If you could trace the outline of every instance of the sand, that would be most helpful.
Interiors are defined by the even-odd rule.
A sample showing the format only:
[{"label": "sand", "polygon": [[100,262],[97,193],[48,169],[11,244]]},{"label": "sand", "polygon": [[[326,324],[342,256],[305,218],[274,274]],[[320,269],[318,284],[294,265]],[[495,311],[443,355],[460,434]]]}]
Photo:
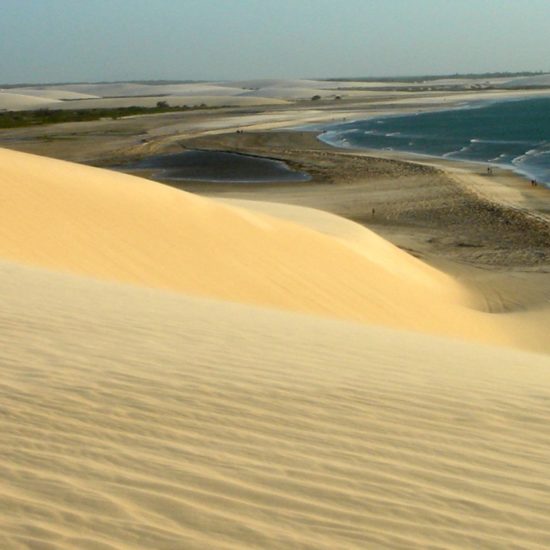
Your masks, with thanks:
[{"label": "sand", "polygon": [[7,111],[16,110],[34,110],[49,107],[60,102],[60,100],[49,98],[39,97],[32,95],[28,95],[20,93],[15,93],[0,91],[0,111],[7,110]]},{"label": "sand", "polygon": [[[262,188],[187,185],[202,196],[129,175],[0,148],[0,283],[4,292],[0,318],[0,438],[0,548],[501,548],[544,548],[550,545],[548,462],[550,378],[550,287],[547,274],[547,243],[539,232],[545,225],[544,194],[522,191],[517,180],[498,173],[505,190],[469,168],[404,162],[333,151],[307,134],[282,132],[234,134],[243,118],[230,113],[165,116],[49,128],[46,141],[36,128],[3,133],[12,148],[39,150],[77,159],[112,155],[115,142],[122,157],[194,144],[272,154],[314,174],[311,182]],[[247,115],[255,129],[319,114],[274,111]],[[482,248],[457,245],[484,234]]]},{"label": "sand", "polygon": [[507,546],[542,549],[550,544],[547,510],[550,502],[547,474],[548,440],[549,358],[403,332],[111,284],[3,263],[0,274],[5,295],[0,313],[2,382],[0,509],[0,543],[3,548],[354,548],[500,548]]},{"label": "sand", "polygon": [[[550,349],[544,338],[545,327],[523,315],[516,320],[512,314],[494,319],[479,307],[483,301],[451,279],[417,261],[363,227],[353,224],[353,230],[346,229],[354,246],[348,246],[332,236],[280,218],[222,204],[131,176],[3,150],[0,159],[5,167],[0,208],[3,221],[0,239],[4,259],[99,277],[228,300],[454,336],[465,336],[486,342],[518,345],[538,352]],[[322,218],[328,215],[320,212],[314,215]]]},{"label": "sand", "polygon": [[37,88],[23,87],[21,88],[10,88],[10,93],[17,93],[25,95],[38,97],[46,99],[62,100],[66,101],[68,100],[72,101],[77,100],[98,98],[100,96],[81,93],[65,89],[59,89],[47,87],[43,88]]},{"label": "sand", "polygon": [[273,79],[227,82],[149,83],[116,82],[110,83],[57,84],[53,85],[25,86],[0,91],[0,110],[67,109],[110,108],[135,106],[152,107],[159,101],[167,101],[172,105],[195,105],[247,107],[262,105],[298,105],[316,96],[322,98],[324,103],[340,99],[334,110],[336,114],[346,102],[359,102],[363,108],[366,102],[378,102],[382,105],[392,105],[397,101],[406,109],[431,108],[443,102],[451,104],[481,98],[485,99],[547,94],[549,90],[544,88],[549,76],[535,78],[537,84],[531,84],[531,80],[525,80],[525,89],[521,89],[522,81],[466,79],[455,79],[421,82],[371,82]]}]

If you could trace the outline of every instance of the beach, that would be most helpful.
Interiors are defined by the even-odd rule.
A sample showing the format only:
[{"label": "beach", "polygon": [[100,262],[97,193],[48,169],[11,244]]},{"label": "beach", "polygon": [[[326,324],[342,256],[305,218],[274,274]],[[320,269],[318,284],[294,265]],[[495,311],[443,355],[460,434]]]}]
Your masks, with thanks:
[{"label": "beach", "polygon": [[[267,82],[229,87],[236,104],[253,97],[245,106],[0,130],[0,278],[4,292],[0,318],[1,407],[0,546],[7,548],[463,548],[543,548],[550,545],[548,464],[550,377],[550,191],[500,167],[489,174],[483,165],[388,151],[338,149],[323,143],[308,125],[382,114],[437,108],[472,97],[517,97],[522,91],[363,90],[359,84],[343,99],[319,82]],[[208,181],[164,178],[152,168],[129,169],[132,163],[155,156],[199,151],[216,166],[220,151],[275,160],[311,178],[306,181]],[[100,101],[101,85],[71,85],[65,92],[85,96],[75,101]],[[201,85],[204,100],[221,97],[221,86]],[[200,89],[182,85],[164,92],[192,96]],[[126,98],[136,87],[117,85]],[[319,91],[321,100],[302,99]]]}]

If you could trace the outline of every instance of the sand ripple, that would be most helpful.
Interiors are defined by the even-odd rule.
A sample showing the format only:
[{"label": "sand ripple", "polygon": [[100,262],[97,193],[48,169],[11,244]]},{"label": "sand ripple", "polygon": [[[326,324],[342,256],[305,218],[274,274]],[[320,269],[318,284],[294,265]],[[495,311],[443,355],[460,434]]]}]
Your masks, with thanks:
[{"label": "sand ripple", "polygon": [[549,358],[376,328],[96,282],[3,264],[0,274],[6,298],[0,313],[0,434],[0,546],[4,548],[398,548],[425,547],[450,548],[544,548],[550,545],[548,461],[550,450],[550,367]]}]

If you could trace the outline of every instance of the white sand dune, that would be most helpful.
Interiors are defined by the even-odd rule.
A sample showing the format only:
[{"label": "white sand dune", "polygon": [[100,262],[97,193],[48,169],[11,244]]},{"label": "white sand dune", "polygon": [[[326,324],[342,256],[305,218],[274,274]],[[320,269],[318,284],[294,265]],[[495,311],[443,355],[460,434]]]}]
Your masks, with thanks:
[{"label": "white sand dune", "polygon": [[[385,257],[389,263],[393,255],[399,255],[403,270],[388,270],[374,252],[375,259],[360,255],[333,239],[304,227],[243,209],[234,208],[145,180],[122,174],[1,149],[0,161],[4,167],[0,181],[0,243],[4,257],[17,261],[107,278],[239,301],[358,318],[371,315],[394,321],[399,309],[404,317],[416,317],[411,301],[421,303],[421,291],[432,293],[429,281],[411,285],[408,275],[411,269],[403,259],[404,253],[386,243]],[[413,295],[402,303],[388,304],[385,289],[389,279],[399,281],[394,290]],[[352,224],[371,238],[370,244],[382,240],[366,230]]]},{"label": "white sand dune", "polygon": [[445,340],[432,337],[290,314],[83,279],[1,263],[0,278],[4,294],[0,317],[1,408],[0,413],[0,547],[5,548],[187,548],[191,549],[282,548],[544,548],[550,546],[548,459],[550,448],[550,361],[547,357]]},{"label": "white sand dune", "polygon": [[[0,149],[0,284],[3,292],[0,320],[0,548],[188,548],[192,549],[283,548],[544,548],[550,545],[548,458],[550,451],[550,359],[547,341],[548,310],[540,309],[502,316],[479,311],[476,296],[449,277],[411,257],[357,224],[311,209],[261,203],[209,200],[128,175]],[[541,354],[519,351],[517,347],[548,352]]]},{"label": "white sand dune", "polygon": [[226,96],[237,95],[241,93],[242,89],[238,87],[220,86],[222,85],[204,83],[204,84],[194,83],[192,84],[177,84],[154,86],[151,88],[155,90],[155,94],[163,94],[183,96],[189,95],[192,96]]},{"label": "white sand dune", "polygon": [[63,90],[66,90],[101,97],[121,97],[132,96],[155,95],[162,95],[162,92],[152,92],[154,86],[147,84],[140,84],[125,82],[117,83],[91,83],[69,84],[63,85]]},{"label": "white sand dune", "polygon": [[[3,257],[15,261],[131,283],[228,300],[435,333],[540,351],[550,350],[540,318],[527,315],[495,315],[481,311],[484,299],[473,295],[454,280],[425,266],[362,227],[340,219],[339,235],[327,235],[311,225],[312,209],[304,212],[305,222],[298,224],[280,218],[297,219],[299,208],[284,216],[276,206],[274,216],[230,206],[132,176],[1,149],[0,158],[3,168],[0,180],[0,245]],[[354,234],[349,243],[341,242],[344,233]],[[320,214],[318,225],[326,225],[327,214]]]},{"label": "white sand dune", "polygon": [[10,89],[10,92],[29,96],[40,97],[47,99],[60,100],[74,100],[99,98],[99,96],[89,94],[85,94],[67,90],[54,88],[38,88],[23,87],[19,88],[14,88]]},{"label": "white sand dune", "polygon": [[395,275],[408,282],[412,281],[416,284],[429,288],[430,292],[448,296],[454,293],[454,300],[459,301],[465,298],[465,292],[450,276],[446,275],[396,247],[373,232],[356,223],[330,213],[311,208],[278,203],[235,199],[218,199],[223,203],[297,223],[321,233],[338,239],[341,244],[358,254],[368,258],[370,262],[377,263],[382,269],[391,271]]},{"label": "white sand dune", "polygon": [[[58,84],[14,88],[0,93],[0,109],[16,110],[45,108],[89,108],[133,106],[154,106],[158,100],[166,100],[174,104],[198,105],[202,103],[213,106],[227,105],[238,106],[277,104],[281,102],[308,99],[316,95],[326,98],[332,98],[338,95],[344,98],[363,98],[381,93],[378,89],[390,86],[395,89],[424,88],[428,86],[461,86],[467,89],[475,85],[490,83],[501,88],[548,87],[548,74],[534,77],[486,80],[474,79],[445,79],[423,82],[382,82],[332,81],[297,79],[265,79],[217,82],[168,83],[164,84],[120,82],[106,83]],[[430,101],[440,101],[440,98],[431,98]],[[408,99],[412,102],[417,101],[417,97]],[[69,100],[82,100],[75,104]]]},{"label": "white sand dune", "polygon": [[175,84],[148,84],[126,83],[91,83],[89,84],[70,84],[61,86],[63,90],[71,91],[77,93],[90,94],[97,97],[104,97],[108,98],[117,97],[174,95],[192,95],[196,96],[205,95],[215,95],[219,96],[236,94],[242,91],[241,86],[234,86],[220,85],[216,83],[197,83]]},{"label": "white sand dune", "polygon": [[0,91],[0,110],[16,111],[19,110],[28,110],[44,108],[48,108],[56,104],[61,103],[61,101],[55,99],[39,97],[31,95],[25,95],[18,93],[4,92]]},{"label": "white sand dune", "polygon": [[402,252],[362,228],[364,254],[333,237],[307,227],[244,209],[234,208],[135,177],[7,150],[0,150],[0,161],[3,167],[0,183],[0,245],[3,257],[15,261],[120,281],[235,301],[468,338],[489,342],[547,350],[548,344],[539,335],[545,329],[525,319],[515,322],[513,317],[495,316],[470,308],[472,297],[457,283],[448,279],[446,285],[440,284],[443,276],[427,268],[419,281],[418,261],[404,261]]}]

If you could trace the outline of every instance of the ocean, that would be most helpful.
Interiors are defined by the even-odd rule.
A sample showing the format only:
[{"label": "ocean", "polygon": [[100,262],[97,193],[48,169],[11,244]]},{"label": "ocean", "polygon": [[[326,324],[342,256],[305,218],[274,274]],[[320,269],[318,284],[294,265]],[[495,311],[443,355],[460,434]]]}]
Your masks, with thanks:
[{"label": "ocean", "polygon": [[550,96],[529,99],[498,101],[481,101],[446,110],[403,115],[395,115],[341,123],[322,127],[321,140],[336,147],[363,148],[402,151],[452,159],[478,162],[509,168],[550,188]]}]

